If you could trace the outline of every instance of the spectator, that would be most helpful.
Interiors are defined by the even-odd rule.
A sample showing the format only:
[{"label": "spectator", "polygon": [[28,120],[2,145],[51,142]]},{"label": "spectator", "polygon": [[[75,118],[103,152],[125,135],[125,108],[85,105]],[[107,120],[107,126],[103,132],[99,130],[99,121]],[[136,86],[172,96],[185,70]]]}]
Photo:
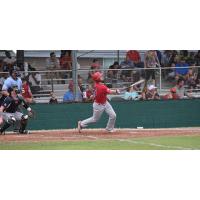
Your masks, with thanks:
[{"label": "spectator", "polygon": [[0,59],[0,72],[4,71],[3,70],[3,60]]},{"label": "spectator", "polygon": [[180,56],[184,58],[184,60],[187,60],[188,56],[189,55],[188,50],[181,50],[180,52]]},{"label": "spectator", "polygon": [[32,104],[30,103],[34,103],[34,101],[32,93],[29,85],[26,79],[23,79],[22,82],[22,95],[27,103]]},{"label": "spectator", "polygon": [[199,49],[196,55],[195,54],[194,60],[196,64],[196,66],[200,66],[200,51]]},{"label": "spectator", "polygon": [[83,85],[83,77],[82,79],[81,75],[78,75],[78,86],[81,92],[83,92],[85,89]]},{"label": "spectator", "polygon": [[172,68],[167,70],[168,73],[166,79],[169,80],[174,80],[176,75],[175,72],[175,67],[176,67],[175,63],[172,63],[171,66]]},{"label": "spectator", "polygon": [[107,77],[113,79],[117,79],[118,77],[117,78],[118,70],[115,69],[120,69],[119,63],[115,61],[113,64],[114,65],[109,66],[109,69],[112,69],[110,70],[108,70],[107,75]]},{"label": "spectator", "polygon": [[7,73],[3,73],[1,76],[0,81],[0,90],[1,90],[5,80],[6,80],[7,76]]},{"label": "spectator", "polygon": [[195,64],[195,53],[194,52],[190,52],[187,58],[186,57],[186,62],[187,62],[189,66],[191,66]]},{"label": "spectator", "polygon": [[137,88],[135,87],[131,87],[129,88],[128,88],[124,95],[124,99],[127,100],[134,100],[138,99],[139,95],[137,91]]},{"label": "spectator", "polygon": [[178,52],[176,50],[172,50],[170,53],[170,57],[169,64],[170,65],[173,63],[177,64],[176,63],[176,59],[178,55]]},{"label": "spectator", "polygon": [[[139,52],[135,50],[131,50],[127,52],[126,56],[128,59],[129,60],[133,62],[134,66],[134,68],[144,68],[144,64],[145,63],[141,62],[141,58]],[[133,73],[133,77],[134,81],[140,80],[139,79],[140,75],[143,75],[144,71],[143,73],[144,70],[138,69],[134,72],[136,73]]]},{"label": "spectator", "polygon": [[145,100],[156,100],[160,99],[160,97],[157,91],[157,87],[153,86],[155,85],[151,85],[147,87],[146,91],[143,91],[142,95],[142,99]]},{"label": "spectator", "polygon": [[163,54],[162,61],[164,67],[169,67],[170,65],[170,59],[172,55],[172,51],[168,50],[165,50]]},{"label": "spectator", "polygon": [[[63,98],[63,102],[69,102],[67,103],[74,102],[75,101],[74,88],[73,82],[72,81],[69,83],[68,90],[64,95]],[[78,92],[78,101],[81,102],[82,100],[82,92],[81,94],[80,90],[78,86],[79,91]]]},{"label": "spectator", "polygon": [[92,74],[93,74],[98,71],[100,71],[100,66],[101,66],[98,59],[93,59],[93,61],[91,65],[91,69],[90,67],[91,71],[89,71],[88,76],[88,82],[91,83],[92,81]]},{"label": "spectator", "polygon": [[50,96],[49,104],[58,104],[58,101],[53,92],[52,93],[51,91]]},{"label": "spectator", "polygon": [[[55,72],[55,70],[59,70],[60,68],[59,61],[56,57],[56,56],[55,52],[51,52],[50,55],[50,59],[49,57],[46,61],[46,65],[47,69],[49,72],[47,72],[47,76],[48,82],[49,85],[51,81],[49,81],[55,78],[57,79],[61,78],[59,76],[59,72]],[[59,81],[58,82],[59,84]]]},{"label": "spectator", "polygon": [[34,94],[41,90],[41,74],[38,73],[40,72],[36,72],[35,69],[31,69],[34,70],[30,73],[29,77],[29,81],[31,89],[31,90],[33,93]]},{"label": "spectator", "polygon": [[121,62],[120,66],[122,70],[121,73],[121,77],[123,81],[128,82],[126,81],[131,81],[133,73],[133,69],[135,68],[134,63],[130,60],[129,59],[127,56],[124,61]]},{"label": "spectator", "polygon": [[169,99],[173,99],[174,100],[179,99],[179,97],[176,92],[176,88],[171,88],[170,91],[171,92],[167,94],[162,98],[165,100]]},{"label": "spectator", "polygon": [[141,58],[139,52],[135,50],[129,50],[126,55],[126,56],[128,59],[129,60],[133,62],[133,63],[137,63],[141,62]]},{"label": "spectator", "polygon": [[195,63],[197,67],[198,65],[197,72],[197,84],[200,84],[200,67],[199,69],[200,65],[200,50],[198,50],[197,54],[195,56]]},{"label": "spectator", "polygon": [[63,98],[63,102],[73,102],[75,99],[73,88],[73,84],[74,83],[70,82],[68,87],[68,91],[64,94]]},{"label": "spectator", "polygon": [[160,65],[162,64],[162,55],[161,51],[157,50],[156,51],[157,55]]},{"label": "spectator", "polygon": [[193,68],[190,68],[188,71],[187,75],[186,76],[186,84],[190,87],[188,88],[192,89],[196,88],[197,82],[197,74],[195,73]]},{"label": "spectator", "polygon": [[6,58],[4,58],[3,63],[3,70],[4,72],[8,72],[12,69],[13,69],[16,64],[16,58],[12,57],[9,51],[5,51]]},{"label": "spectator", "polygon": [[86,89],[83,93],[83,98],[85,102],[92,102],[93,100],[94,90],[92,85],[90,84],[88,85],[87,85]]},{"label": "spectator", "polygon": [[[187,75],[189,66],[185,61],[185,58],[184,57],[180,57],[178,63],[177,62],[175,71],[176,75],[178,78],[181,77],[185,77]],[[180,68],[180,67],[184,67],[185,68]]]},{"label": "spectator", "polygon": [[179,99],[182,99],[186,96],[191,97],[191,94],[187,93],[186,92],[185,88],[184,87],[184,80],[181,76],[177,81],[177,83],[175,87],[174,88],[176,89],[176,93]]},{"label": "spectator", "polygon": [[[62,53],[64,54],[61,54],[60,61],[60,66],[62,70],[72,70],[72,62],[71,51],[69,50],[67,50]],[[71,78],[72,76],[72,72],[67,71],[69,72],[64,73],[66,72],[62,72],[61,77],[63,78],[61,79]]]},{"label": "spectator", "polygon": [[151,77],[154,85],[155,85],[155,69],[147,69],[150,68],[157,68],[155,67],[160,66],[160,64],[157,56],[157,52],[153,50],[149,50],[151,51],[147,51],[145,55],[144,61],[145,73],[145,75],[146,73],[145,78],[147,82]]}]

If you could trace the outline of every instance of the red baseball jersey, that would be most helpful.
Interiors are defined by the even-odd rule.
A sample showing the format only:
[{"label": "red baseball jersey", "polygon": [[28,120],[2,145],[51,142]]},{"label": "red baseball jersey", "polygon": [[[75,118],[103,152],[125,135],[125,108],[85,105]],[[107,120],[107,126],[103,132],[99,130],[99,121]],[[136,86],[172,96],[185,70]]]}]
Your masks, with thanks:
[{"label": "red baseball jersey", "polygon": [[96,97],[94,98],[96,103],[103,104],[105,104],[107,100],[107,94],[110,94],[111,92],[111,91],[108,87],[101,83],[95,83],[95,88],[94,86],[95,91],[94,96]]}]

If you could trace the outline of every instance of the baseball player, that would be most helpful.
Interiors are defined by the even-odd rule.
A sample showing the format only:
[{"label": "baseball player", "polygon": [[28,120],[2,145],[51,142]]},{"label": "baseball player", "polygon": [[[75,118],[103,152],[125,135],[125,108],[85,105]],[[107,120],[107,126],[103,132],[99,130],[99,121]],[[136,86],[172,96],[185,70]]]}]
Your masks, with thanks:
[{"label": "baseball player", "polygon": [[[25,129],[27,125],[29,115],[31,117],[33,113],[32,114],[32,109],[27,105],[22,96],[17,94],[17,88],[13,88],[11,87],[6,91],[10,94],[4,99],[3,103],[0,108],[0,124],[4,124],[3,125],[0,130],[0,134],[4,133],[5,134],[6,129],[7,129],[12,125],[19,121],[20,123],[19,133],[24,134],[28,134],[28,131],[26,130]],[[24,115],[24,114],[18,111],[18,109],[19,105],[23,105],[24,108],[27,109],[28,113],[28,115]]]},{"label": "baseball player", "polygon": [[111,105],[107,100],[107,94],[118,94],[121,92],[118,90],[113,90],[109,89],[106,85],[103,84],[103,75],[99,72],[95,72],[92,76],[93,81],[95,82],[94,89],[94,95],[93,112],[93,116],[85,120],[81,121],[78,122],[78,131],[81,132],[81,129],[85,127],[91,123],[93,123],[97,122],[100,118],[104,111],[109,115],[109,118],[106,129],[109,132],[113,132],[116,118],[116,114]]}]

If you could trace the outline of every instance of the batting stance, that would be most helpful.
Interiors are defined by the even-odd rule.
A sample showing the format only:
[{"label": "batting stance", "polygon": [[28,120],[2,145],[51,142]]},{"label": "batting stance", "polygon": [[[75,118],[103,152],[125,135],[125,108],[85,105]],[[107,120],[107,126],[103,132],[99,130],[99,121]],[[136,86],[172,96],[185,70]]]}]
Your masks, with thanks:
[{"label": "batting stance", "polygon": [[95,90],[94,95],[93,112],[93,116],[85,120],[81,121],[78,122],[78,131],[81,132],[81,129],[87,126],[88,124],[97,122],[100,118],[104,111],[109,115],[109,118],[106,129],[109,132],[113,132],[116,118],[116,114],[109,102],[107,100],[107,94],[118,94],[120,93],[119,90],[112,90],[102,83],[104,79],[103,80],[103,75],[99,72],[97,72],[92,75],[92,79],[93,79],[95,83],[94,88]]},{"label": "batting stance", "polygon": [[[13,125],[18,121],[20,122],[20,126],[19,131],[20,134],[28,134],[28,132],[29,131],[25,130],[27,125],[29,115],[30,116],[32,116],[32,109],[27,105],[22,96],[17,94],[17,88],[8,88],[7,92],[10,94],[4,99],[4,100],[0,108],[0,124],[4,124],[3,125],[0,130],[0,134],[5,134],[6,129],[7,129],[12,125]],[[28,113],[28,115],[25,115],[17,110],[20,105],[23,105],[24,108],[27,109]]]}]

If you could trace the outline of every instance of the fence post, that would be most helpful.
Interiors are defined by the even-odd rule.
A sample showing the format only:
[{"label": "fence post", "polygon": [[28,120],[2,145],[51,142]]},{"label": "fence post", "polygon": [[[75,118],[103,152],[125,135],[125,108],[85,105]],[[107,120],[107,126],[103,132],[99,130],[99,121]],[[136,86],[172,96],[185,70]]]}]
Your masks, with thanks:
[{"label": "fence post", "polygon": [[160,80],[159,89],[159,93],[161,93],[162,85],[162,69],[160,65],[159,69],[160,73],[159,82]]},{"label": "fence post", "polygon": [[53,72],[52,71],[50,72],[51,74],[50,78],[51,76],[51,86],[52,92],[54,92],[54,88],[53,79]]},{"label": "fence post", "polygon": [[79,92],[78,85],[78,77],[77,62],[77,52],[76,50],[72,50],[72,74],[73,82],[74,88],[73,86],[74,91],[75,101],[76,101],[80,100],[78,98],[78,90]]}]

